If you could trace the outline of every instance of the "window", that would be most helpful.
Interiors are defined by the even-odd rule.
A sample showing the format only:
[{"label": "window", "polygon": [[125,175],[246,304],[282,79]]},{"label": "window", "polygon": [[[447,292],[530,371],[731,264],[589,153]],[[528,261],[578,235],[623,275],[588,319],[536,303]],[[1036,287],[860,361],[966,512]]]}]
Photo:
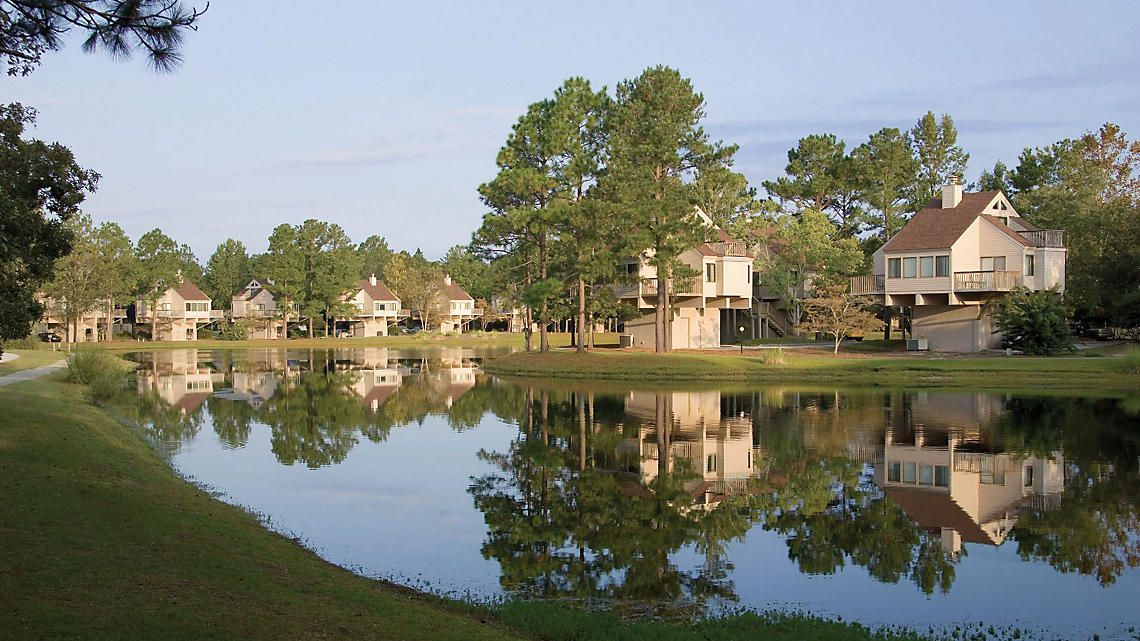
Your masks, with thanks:
[{"label": "window", "polygon": [[916,482],[916,463],[903,463],[903,476],[902,481],[905,483],[910,483],[912,484]]},{"label": "window", "polygon": [[204,312],[209,311],[209,302],[185,302],[185,310],[188,312]]},{"label": "window", "polygon": [[920,276],[924,278],[929,278],[934,276],[934,256],[926,256],[919,259],[920,269]]},{"label": "window", "polygon": [[1031,254],[1025,256],[1025,276],[1035,276],[1035,256]]},{"label": "window", "polygon": [[901,262],[902,262],[900,258],[890,258],[888,261],[888,278],[901,278],[901,270],[902,272]]},{"label": "window", "polygon": [[749,269],[746,272],[746,282],[750,284],[751,282],[752,284],[753,276],[752,271],[753,270]]},{"label": "window", "polygon": [[902,259],[903,267],[903,278],[915,278],[917,274],[917,258],[909,257]]},{"label": "window", "polygon": [[1031,465],[1027,465],[1024,470],[1024,487],[1029,487],[1033,486],[1034,482],[1034,467]]},{"label": "window", "polygon": [[934,485],[937,487],[949,487],[949,466],[934,466]]},{"label": "window", "polygon": [[933,485],[934,479],[933,467],[930,465],[921,465],[919,468],[919,485]]},{"label": "window", "polygon": [[384,310],[384,303],[374,302],[374,312],[379,312]]},{"label": "window", "polygon": [[981,257],[981,271],[985,271],[989,272],[996,271],[1004,271],[1006,267],[1006,260],[1005,256],[999,256],[995,257]]},{"label": "window", "polygon": [[935,256],[935,277],[949,277],[949,255]]},{"label": "window", "polygon": [[715,472],[717,469],[717,464],[716,455],[715,454],[707,456],[707,465],[706,463],[707,472]]},{"label": "window", "polygon": [[258,311],[265,311],[265,304],[263,303],[258,303],[256,304],[255,305],[255,310]]},{"label": "window", "polygon": [[887,475],[887,480],[890,482],[899,482],[901,478],[901,464],[897,462],[892,462],[888,464]]},{"label": "window", "polygon": [[627,274],[634,274],[638,272],[638,265],[634,263],[628,263],[625,265]]},{"label": "window", "polygon": [[706,282],[712,283],[716,283],[716,264],[710,263],[705,265],[705,270]]}]

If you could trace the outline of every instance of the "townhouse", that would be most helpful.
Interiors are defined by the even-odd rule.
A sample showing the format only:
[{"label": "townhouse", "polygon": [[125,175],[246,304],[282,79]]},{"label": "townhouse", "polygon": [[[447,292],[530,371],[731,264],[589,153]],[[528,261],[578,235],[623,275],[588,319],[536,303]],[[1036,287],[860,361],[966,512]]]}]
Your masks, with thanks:
[{"label": "townhouse", "polygon": [[251,337],[264,338],[281,338],[286,330],[281,312],[273,295],[265,286],[269,281],[254,278],[243,289],[231,297],[230,319],[242,322],[251,329]]},{"label": "townhouse", "polygon": [[152,308],[150,300],[138,299],[135,304],[135,323],[153,327],[155,334],[151,340],[190,341],[197,340],[200,328],[223,318],[223,311],[213,309],[210,297],[201,291],[197,285],[179,275],[175,285],[167,287],[157,299]]},{"label": "townhouse", "polygon": [[375,274],[371,274],[369,278],[360,280],[355,291],[347,299],[356,309],[352,317],[338,320],[337,325],[338,336],[342,333],[355,337],[388,336],[390,327],[408,315],[402,309],[400,299],[382,282],[378,280]]},{"label": "townhouse", "polygon": [[462,335],[475,319],[483,317],[483,310],[475,306],[475,300],[464,289],[454,282],[448,274],[444,278],[440,291],[440,315],[439,324],[441,333],[448,334],[453,333]]},{"label": "townhouse", "polygon": [[[694,212],[706,226],[711,227],[717,240],[700,244],[683,252],[679,257],[680,262],[692,272],[695,276],[674,278],[670,282],[670,313],[667,320],[671,348],[714,348],[737,339],[740,334],[741,310],[746,312],[751,308],[753,289],[753,257],[747,243],[734,240],[712,222],[699,208]],[[624,332],[631,337],[632,346],[654,348],[658,288],[656,267],[650,263],[652,252],[644,252],[641,256],[624,261],[621,268],[637,281],[633,285],[616,287],[615,294],[621,299],[635,306],[643,315],[624,324]]]},{"label": "townhouse", "polygon": [[1053,289],[1063,294],[1065,285],[1066,252],[1062,230],[1041,230],[1021,217],[1002,191],[965,192],[955,179],[943,188],[942,198],[934,198],[873,255],[873,274],[852,278],[851,293],[865,295],[888,307],[910,309],[913,337],[925,342],[931,351],[972,352],[1001,347],[1001,335],[995,331],[993,304],[998,303],[1012,290],[1023,286],[1033,290]]}]

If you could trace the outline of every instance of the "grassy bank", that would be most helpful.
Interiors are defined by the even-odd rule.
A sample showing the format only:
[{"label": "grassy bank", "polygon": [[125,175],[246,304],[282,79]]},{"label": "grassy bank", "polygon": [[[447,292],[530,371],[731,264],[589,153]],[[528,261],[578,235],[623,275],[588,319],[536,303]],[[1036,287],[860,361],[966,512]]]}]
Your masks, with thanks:
[{"label": "grassy bank", "polygon": [[791,383],[852,385],[865,386],[971,388],[1034,390],[1091,390],[1129,392],[1140,390],[1140,375],[1129,372],[1122,358],[1054,357],[958,357],[954,358],[858,356],[836,357],[822,353],[784,350],[782,364],[770,364],[771,355],[758,350],[743,353],[686,353],[656,354],[643,352],[607,351],[579,354],[571,352],[517,353],[495,359],[483,366],[488,372],[499,375],[539,378],[567,378],[636,381],[737,381],[787,384]]},{"label": "grassy bank", "polygon": [[20,383],[0,390],[0,515],[0,582],[0,626],[6,639],[76,638],[123,639],[539,639],[558,641],[597,639],[632,640],[747,639],[893,639],[893,634],[876,634],[858,626],[798,616],[746,615],[688,625],[622,622],[605,613],[587,613],[539,603],[510,603],[494,608],[460,604],[358,576],[326,562],[289,539],[267,531],[252,515],[219,501],[176,476],[139,435],[83,401],[83,387],[63,382],[62,372],[47,380]]},{"label": "grassy bank", "polygon": [[14,372],[52,364],[65,358],[68,353],[46,349],[37,349],[33,350],[22,349],[10,351],[11,353],[20,355],[17,359],[0,363],[0,375],[8,374]]}]

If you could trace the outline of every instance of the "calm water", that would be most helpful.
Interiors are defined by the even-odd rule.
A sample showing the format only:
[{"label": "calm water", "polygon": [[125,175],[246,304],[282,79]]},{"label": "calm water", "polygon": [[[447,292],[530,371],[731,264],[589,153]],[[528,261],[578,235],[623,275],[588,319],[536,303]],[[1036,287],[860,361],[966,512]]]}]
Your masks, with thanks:
[{"label": "calm water", "polygon": [[1140,401],[1073,398],[1038,398],[979,393],[811,390],[788,387],[645,389],[553,382],[509,383],[481,373],[479,366],[493,351],[334,350],[179,351],[139,355],[137,414],[140,424],[170,449],[177,469],[305,541],[329,560],[364,573],[438,591],[483,597],[507,594],[592,603],[630,612],[692,617],[733,607],[794,608],[876,624],[943,625],[966,621],[1019,626],[1066,637],[1135,638],[1129,628],[1140,623]]}]

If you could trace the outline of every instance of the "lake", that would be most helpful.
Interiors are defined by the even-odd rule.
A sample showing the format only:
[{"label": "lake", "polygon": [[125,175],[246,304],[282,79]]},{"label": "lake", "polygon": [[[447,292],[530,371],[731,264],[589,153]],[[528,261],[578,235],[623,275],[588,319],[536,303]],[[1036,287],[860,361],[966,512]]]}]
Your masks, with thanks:
[{"label": "lake", "polygon": [[334,350],[181,350],[136,354],[138,397],[124,409],[167,451],[178,471],[348,569],[443,594],[481,599],[516,595],[610,608],[629,616],[696,617],[743,607],[792,609],[879,625],[940,626],[976,621],[1067,637],[1135,638],[1140,611],[1140,401],[1129,399],[1021,396],[989,393],[726,385],[682,386],[499,380],[480,371],[481,363],[507,350],[439,349],[424,351],[373,348]]}]

